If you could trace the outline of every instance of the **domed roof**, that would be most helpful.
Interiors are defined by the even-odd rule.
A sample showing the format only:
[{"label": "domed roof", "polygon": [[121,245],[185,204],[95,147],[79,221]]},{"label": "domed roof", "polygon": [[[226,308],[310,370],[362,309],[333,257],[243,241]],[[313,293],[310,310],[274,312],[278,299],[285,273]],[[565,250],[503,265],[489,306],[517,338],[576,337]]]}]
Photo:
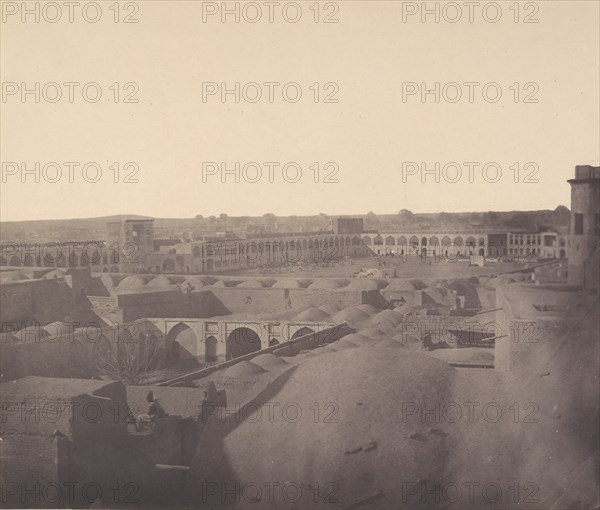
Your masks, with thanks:
[{"label": "domed roof", "polygon": [[271,353],[265,353],[252,358],[252,363],[259,366],[263,369],[268,371],[274,368],[279,368],[288,365],[288,363],[282,359],[282,358]]},{"label": "domed roof", "polygon": [[371,338],[375,338],[380,339],[380,337],[384,336],[384,332],[377,328],[373,327],[368,327],[370,328],[361,329],[359,332],[360,335],[365,336]]},{"label": "domed roof", "polygon": [[65,276],[66,275],[66,271],[62,269],[58,268],[55,269],[50,271],[42,276],[42,279],[48,279],[61,278]]},{"label": "domed roof", "polygon": [[373,345],[381,339],[375,339],[360,333],[352,333],[342,338],[342,340],[346,342],[350,342],[358,346]]},{"label": "domed roof", "polygon": [[397,278],[392,280],[390,284],[386,287],[385,291],[406,291],[408,292],[417,290],[416,287],[410,280]]},{"label": "domed roof", "polygon": [[117,287],[119,289],[131,290],[135,289],[139,289],[143,287],[145,283],[144,279],[138,275],[131,275],[126,277],[120,281]]},{"label": "domed roof", "polygon": [[420,340],[418,336],[406,333],[398,333],[391,338],[395,340],[405,344],[405,345],[416,344],[420,344]]},{"label": "domed roof", "polygon": [[406,305],[401,305],[394,308],[394,311],[402,315],[412,315],[416,314],[417,310],[414,306],[409,305],[405,304]]},{"label": "domed roof", "polygon": [[402,343],[398,341],[391,338],[385,338],[379,342],[374,346],[379,347],[398,349],[405,348],[406,346]]},{"label": "domed roof", "polygon": [[326,354],[334,352],[337,352],[337,349],[330,345],[327,345],[316,348],[314,352],[318,355]]},{"label": "domed roof", "polygon": [[346,289],[349,290],[361,291],[374,290],[378,290],[386,287],[390,283],[384,280],[368,278],[356,278],[347,285]]},{"label": "domed roof", "polygon": [[316,307],[310,307],[296,315],[296,320],[301,321],[308,321],[315,322],[329,320],[330,316],[322,310]]},{"label": "domed roof", "polygon": [[[199,498],[202,481],[214,479],[214,472],[225,473],[219,479],[229,487],[236,483],[242,486],[251,482],[261,487],[269,480],[299,480],[298,466],[309,466],[311,480],[327,480],[336,488],[337,508],[359,508],[355,503],[365,501],[365,495],[383,494],[386,502],[400,502],[404,488],[397,480],[421,480],[425,471],[430,480],[442,480],[450,478],[447,463],[439,462],[440,456],[451,455],[452,444],[443,435],[432,432],[432,423],[417,419],[407,420],[405,402],[416,402],[430,410],[442,399],[448,399],[457,373],[445,363],[428,356],[403,350],[372,348],[366,357],[364,349],[348,349],[308,359],[297,365],[287,378],[277,384],[277,402],[294,402],[300,410],[309,409],[316,402],[339,402],[344,404],[335,408],[335,420],[316,419],[313,412],[302,413],[297,422],[290,424],[291,413],[274,412],[273,423],[269,422],[268,433],[258,434],[256,421],[244,420],[231,427],[214,427],[215,434],[201,434],[188,476],[189,498]],[[281,491],[275,491],[269,509],[301,509],[327,508],[321,499],[316,503],[313,490],[306,490],[292,505],[289,498],[284,499]],[[212,508],[219,502],[218,496],[206,501],[207,507]],[[467,435],[472,431],[464,426],[460,433]],[[227,471],[223,471],[223,459],[227,459]],[[359,507],[368,508],[375,506],[369,502]]]},{"label": "domed roof", "polygon": [[212,284],[213,287],[220,288],[231,288],[239,286],[240,284],[245,282],[242,280],[234,280],[222,279],[224,280],[219,280]]},{"label": "domed roof", "polygon": [[158,276],[157,276],[151,280],[145,285],[148,287],[154,287],[158,288],[163,287],[168,287],[172,285],[172,283],[168,277],[164,275],[160,275]]},{"label": "domed roof", "polygon": [[243,361],[228,368],[224,371],[223,376],[229,378],[238,378],[242,377],[259,375],[266,372],[266,370],[250,361]]},{"label": "domed roof", "polygon": [[115,287],[115,279],[110,275],[106,273],[102,273],[99,278],[106,288],[111,288]]},{"label": "domed roof", "polygon": [[297,288],[305,288],[309,286],[311,282],[309,280],[286,278],[282,279],[278,279],[272,286],[272,288],[281,288],[286,289],[286,288],[290,289]]},{"label": "domed roof", "polygon": [[247,280],[242,282],[237,285],[238,288],[265,288],[264,283],[258,280]]},{"label": "domed roof", "polygon": [[335,342],[335,349],[339,351],[340,350],[354,348],[358,347],[358,345],[349,340],[345,340],[343,337],[341,340]]},{"label": "domed roof", "polygon": [[372,317],[371,322],[375,324],[382,322],[387,322],[393,325],[397,325],[403,321],[403,316],[395,311],[387,309],[389,310],[384,310],[378,313]]},{"label": "domed roof", "polygon": [[321,310],[329,315],[333,315],[337,314],[340,310],[340,309],[337,305],[332,303],[328,303],[319,307]]},{"label": "domed roof", "polygon": [[380,310],[373,306],[369,304],[362,304],[355,307],[358,309],[370,315],[378,314],[376,313],[380,312]]},{"label": "domed roof", "polygon": [[183,288],[187,287],[188,284],[192,286],[194,289],[198,289],[203,287],[207,285],[203,279],[201,277],[197,276],[193,276],[189,277],[183,282],[182,287]]},{"label": "domed roof", "polygon": [[60,321],[56,321],[46,325],[42,328],[45,332],[48,338],[57,338],[67,334],[73,331],[72,326]]},{"label": "domed roof", "polygon": [[332,290],[341,288],[346,286],[349,281],[345,279],[318,278],[314,280],[312,284],[308,288],[312,290]]},{"label": "domed roof", "polygon": [[344,309],[337,313],[333,318],[334,321],[339,323],[344,322],[356,323],[359,322],[364,321],[370,317],[370,316],[361,310],[356,307],[351,307],[344,308]]}]

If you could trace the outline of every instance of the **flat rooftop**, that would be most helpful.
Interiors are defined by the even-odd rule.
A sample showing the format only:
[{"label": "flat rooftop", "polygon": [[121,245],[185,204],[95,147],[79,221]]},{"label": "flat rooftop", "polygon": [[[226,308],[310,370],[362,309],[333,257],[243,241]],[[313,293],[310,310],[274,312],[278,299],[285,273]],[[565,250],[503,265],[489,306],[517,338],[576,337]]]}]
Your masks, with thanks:
[{"label": "flat rooftop", "polygon": [[30,395],[33,397],[49,397],[57,399],[70,399],[85,394],[93,395],[98,391],[110,385],[114,384],[114,381],[106,381],[90,379],[56,378],[33,376],[29,376],[16,380],[0,384],[0,395],[4,398],[10,395]]}]

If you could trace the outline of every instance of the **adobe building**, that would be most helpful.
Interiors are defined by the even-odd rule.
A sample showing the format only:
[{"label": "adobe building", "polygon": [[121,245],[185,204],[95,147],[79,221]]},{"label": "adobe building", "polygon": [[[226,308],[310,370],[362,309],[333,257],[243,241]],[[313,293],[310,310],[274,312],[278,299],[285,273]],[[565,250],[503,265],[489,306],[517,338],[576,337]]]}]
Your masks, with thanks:
[{"label": "adobe building", "polygon": [[591,290],[598,290],[599,270],[600,206],[600,167],[594,167],[587,165],[580,165],[575,167],[575,178],[568,180],[571,187],[571,217],[569,241],[569,255],[568,282],[574,285],[581,285]]}]

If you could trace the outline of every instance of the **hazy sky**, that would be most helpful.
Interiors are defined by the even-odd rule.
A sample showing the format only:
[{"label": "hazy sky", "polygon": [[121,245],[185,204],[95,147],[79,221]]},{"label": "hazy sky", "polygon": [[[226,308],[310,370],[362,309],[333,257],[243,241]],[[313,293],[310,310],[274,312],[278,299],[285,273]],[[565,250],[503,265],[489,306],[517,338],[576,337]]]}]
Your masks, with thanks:
[{"label": "hazy sky", "polygon": [[[230,10],[239,6],[240,20],[207,14],[222,2],[174,1],[121,2],[118,14],[113,1],[99,2],[103,15],[97,23],[86,22],[79,6],[70,24],[67,5],[59,21],[57,8],[40,3],[40,22],[13,12],[22,2],[2,2],[1,73],[4,94],[1,105],[1,158],[3,165],[1,220],[89,217],[123,213],[165,217],[205,215],[315,214],[394,213],[404,208],[417,212],[541,209],[570,204],[569,179],[576,164],[599,164],[599,17],[598,1],[553,1],[523,2],[479,2],[469,23],[469,7],[463,2],[425,2],[430,10],[439,5],[439,24],[430,13],[422,23],[419,3],[394,1],[282,2],[273,7],[273,24],[266,3],[225,2]],[[235,103],[235,94],[202,96],[209,81],[233,89],[240,82],[240,103]],[[203,175],[203,162],[225,163],[230,170],[240,163],[240,181],[209,166],[217,174]],[[423,175],[415,162],[435,171],[435,164],[459,163],[462,177],[449,165],[436,183],[434,174]],[[81,167],[95,161],[101,170],[97,182],[85,182]],[[33,169],[38,161],[48,182],[34,182],[35,174],[22,176],[20,165]],[[431,93],[421,100],[421,83],[432,89],[439,82],[440,102]],[[121,182],[135,167],[139,168],[131,183],[114,182],[117,162]],[[22,97],[23,84],[32,90],[40,83],[39,104],[35,92]],[[287,82],[286,97],[292,102],[299,88],[303,95],[296,103],[283,100],[282,88]],[[260,163],[262,178],[249,165],[241,175],[241,167],[250,162]],[[90,164],[86,174],[89,181],[95,180],[97,170]],[[42,169],[47,162],[60,162],[61,177],[52,165]],[[91,21],[98,13],[88,5],[85,14]],[[77,162],[71,183],[67,162]],[[279,163],[270,174],[266,162]],[[465,162],[473,162],[472,180]],[[99,86],[103,97],[92,102]],[[249,23],[261,9],[262,19]],[[139,23],[122,23],[124,16]],[[326,16],[338,23],[323,23]],[[259,89],[262,98],[252,103]],[[33,10],[39,2],[26,2]],[[499,89],[503,97],[493,103]]]}]

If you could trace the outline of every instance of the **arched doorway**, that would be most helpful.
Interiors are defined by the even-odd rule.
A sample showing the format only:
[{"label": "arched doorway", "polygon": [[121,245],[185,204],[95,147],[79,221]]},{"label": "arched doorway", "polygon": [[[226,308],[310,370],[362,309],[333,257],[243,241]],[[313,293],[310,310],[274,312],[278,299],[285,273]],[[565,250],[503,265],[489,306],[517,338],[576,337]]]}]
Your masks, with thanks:
[{"label": "arched doorway", "polygon": [[261,350],[261,343],[260,338],[256,332],[246,327],[241,327],[232,331],[228,336],[226,342],[226,359],[229,360],[254,352]]},{"label": "arched doorway", "polygon": [[179,323],[170,330],[167,336],[168,361],[195,359],[197,355],[197,337],[193,330],[185,323]]},{"label": "arched doorway", "polygon": [[290,339],[290,340],[294,340],[303,336],[314,333],[314,330],[308,327],[302,327],[302,328],[295,332]]},{"label": "arched doorway", "polygon": [[213,336],[209,336],[205,342],[205,362],[213,362],[217,361],[217,339]]}]

